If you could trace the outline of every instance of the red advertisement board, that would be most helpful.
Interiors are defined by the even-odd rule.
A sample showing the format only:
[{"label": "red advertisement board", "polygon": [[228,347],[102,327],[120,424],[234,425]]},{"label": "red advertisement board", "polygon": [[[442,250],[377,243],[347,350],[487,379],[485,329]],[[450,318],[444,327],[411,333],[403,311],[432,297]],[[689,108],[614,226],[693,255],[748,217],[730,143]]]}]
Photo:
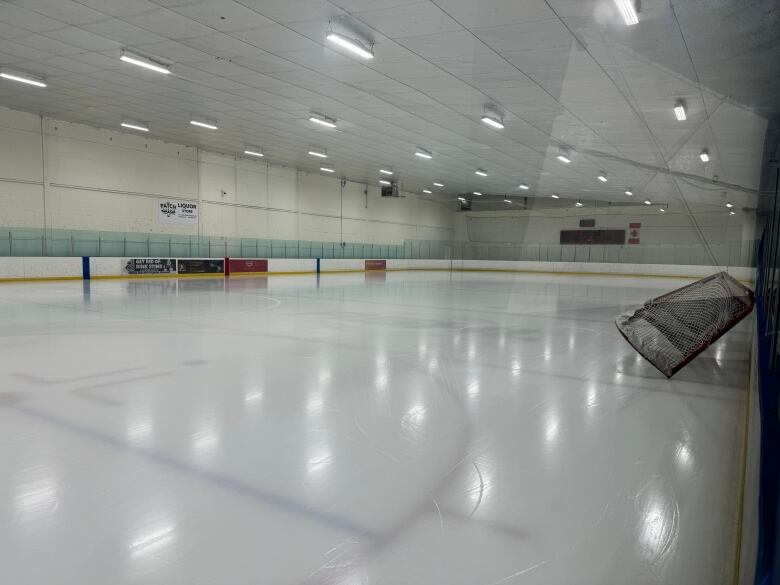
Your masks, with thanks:
[{"label": "red advertisement board", "polygon": [[386,270],[386,260],[378,260],[374,259],[372,260],[365,260],[365,271],[376,270]]},{"label": "red advertisement board", "polygon": [[268,259],[235,259],[231,258],[228,262],[229,274],[236,273],[264,273],[268,272]]}]

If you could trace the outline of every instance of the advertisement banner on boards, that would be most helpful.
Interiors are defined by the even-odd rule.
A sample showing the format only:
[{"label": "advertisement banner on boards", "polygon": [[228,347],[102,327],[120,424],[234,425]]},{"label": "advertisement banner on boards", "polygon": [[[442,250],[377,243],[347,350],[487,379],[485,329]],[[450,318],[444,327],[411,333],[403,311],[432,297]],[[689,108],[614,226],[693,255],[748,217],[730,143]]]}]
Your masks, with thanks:
[{"label": "advertisement banner on boards", "polygon": [[125,272],[129,274],[175,274],[177,270],[175,259],[165,258],[130,258],[125,265]]},{"label": "advertisement banner on boards", "polygon": [[228,263],[229,273],[264,273],[268,272],[268,259],[237,259],[229,258]]},{"label": "advertisement banner on boards", "polygon": [[224,272],[224,259],[178,259],[178,274],[220,274]]},{"label": "advertisement banner on boards", "polygon": [[386,260],[371,259],[373,260],[365,260],[365,271],[374,270],[386,270]]},{"label": "advertisement banner on boards", "polygon": [[198,226],[198,203],[194,201],[184,201],[178,200],[160,199],[158,202],[158,218],[160,224],[189,225]]}]

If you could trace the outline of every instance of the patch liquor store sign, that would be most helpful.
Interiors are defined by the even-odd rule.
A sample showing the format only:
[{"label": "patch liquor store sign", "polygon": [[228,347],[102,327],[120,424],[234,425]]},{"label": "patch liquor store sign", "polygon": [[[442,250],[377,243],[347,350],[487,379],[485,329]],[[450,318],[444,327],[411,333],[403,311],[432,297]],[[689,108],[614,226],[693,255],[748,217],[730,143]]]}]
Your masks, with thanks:
[{"label": "patch liquor store sign", "polygon": [[160,224],[191,225],[195,227],[198,223],[198,203],[194,201],[184,201],[178,200],[158,199],[159,210],[158,217]]}]

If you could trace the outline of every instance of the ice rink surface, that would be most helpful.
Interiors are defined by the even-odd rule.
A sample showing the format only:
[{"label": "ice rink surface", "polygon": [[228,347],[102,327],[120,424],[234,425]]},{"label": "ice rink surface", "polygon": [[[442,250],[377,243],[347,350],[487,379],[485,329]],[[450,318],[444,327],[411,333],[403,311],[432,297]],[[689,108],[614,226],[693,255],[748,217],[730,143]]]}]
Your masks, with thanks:
[{"label": "ice rink surface", "polygon": [[552,585],[731,584],[734,574],[742,464],[751,319],[745,320],[674,378],[668,381],[621,339],[613,323],[615,316],[687,281],[671,279],[423,272],[254,278],[39,283],[0,285],[0,582],[17,585],[259,585],[332,584],[355,585]]}]

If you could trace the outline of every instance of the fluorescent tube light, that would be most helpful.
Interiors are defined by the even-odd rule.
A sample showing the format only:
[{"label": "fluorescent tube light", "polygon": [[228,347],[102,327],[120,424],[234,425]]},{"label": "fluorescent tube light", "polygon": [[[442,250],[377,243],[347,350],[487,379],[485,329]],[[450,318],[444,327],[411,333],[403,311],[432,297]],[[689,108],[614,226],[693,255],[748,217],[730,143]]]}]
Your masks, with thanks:
[{"label": "fluorescent tube light", "polygon": [[598,176],[597,178],[602,182],[607,182],[607,173],[602,171]]},{"label": "fluorescent tube light", "polygon": [[615,3],[626,25],[630,26],[638,23],[638,16],[634,4],[632,0],[615,0]]},{"label": "fluorescent tube light", "polygon": [[385,185],[391,185],[391,182],[383,179],[380,179],[379,182],[380,184]]},{"label": "fluorescent tube light", "polygon": [[583,205],[583,203],[579,200],[574,204],[578,207],[582,207]]},{"label": "fluorescent tube light", "polygon": [[475,174],[482,177],[487,177],[488,175],[489,174],[485,171],[481,169],[478,169],[474,171]]},{"label": "fluorescent tube light", "polygon": [[364,46],[362,42],[356,39],[352,39],[334,32],[329,32],[326,36],[327,40],[365,59],[373,59],[374,57],[373,52]]},{"label": "fluorescent tube light", "polygon": [[191,119],[189,124],[196,126],[205,128],[213,130],[218,130],[217,122],[203,119]]},{"label": "fluorescent tube light", "polygon": [[381,168],[379,172],[386,175],[393,175],[394,173],[392,170],[382,169]]},{"label": "fluorescent tube light", "polygon": [[505,126],[500,118],[492,116],[487,115],[483,115],[481,119],[482,122],[487,125],[497,129],[504,129]]},{"label": "fluorescent tube light", "polygon": [[700,158],[702,162],[709,162],[710,158],[709,154],[707,149],[703,149],[700,154]]},{"label": "fluorescent tube light", "polygon": [[687,114],[685,105],[682,101],[678,101],[674,107],[674,112],[675,116],[678,121],[685,121],[687,117]]},{"label": "fluorescent tube light", "polygon": [[313,150],[311,150],[307,152],[309,155],[321,158],[327,158],[327,154],[325,152]]},{"label": "fluorescent tube light", "polygon": [[551,198],[555,199],[559,199],[559,195],[554,193],[552,195],[551,193]]},{"label": "fluorescent tube light", "polygon": [[330,128],[336,128],[336,120],[317,114],[313,114],[309,117],[309,121]]},{"label": "fluorescent tube light", "polygon": [[645,199],[644,204],[649,205],[653,204],[652,203],[650,200],[646,200]]},{"label": "fluorescent tube light", "polygon": [[0,70],[0,77],[9,80],[14,81],[33,86],[42,88],[46,88],[47,84],[42,78],[32,75],[20,72],[4,69]]},{"label": "fluorescent tube light", "polygon": [[122,127],[143,132],[148,132],[149,128],[147,124],[139,122],[133,121],[122,121],[121,124]]},{"label": "fluorescent tube light", "polygon": [[727,202],[726,205],[726,207],[730,209],[734,207],[733,203],[729,202]]},{"label": "fluorescent tube light", "polygon": [[457,199],[462,202],[466,202],[467,201],[466,199],[462,197],[458,197]]},{"label": "fluorescent tube light", "polygon": [[438,182],[433,182],[433,185],[440,188],[444,187],[444,185],[442,183]]},{"label": "fluorescent tube light", "polygon": [[320,167],[320,170],[324,172],[330,173],[334,173],[335,171],[334,169],[326,167]]},{"label": "fluorescent tube light", "polygon": [[427,189],[423,189],[422,192],[426,194],[432,194],[432,191],[431,191]]},{"label": "fluorescent tube light", "polygon": [[480,192],[475,191],[474,193],[473,191],[473,195],[478,196],[482,196],[482,193]]},{"label": "fluorescent tube light", "polygon": [[529,188],[527,184],[523,183],[521,183],[518,187],[519,189],[524,190],[528,190]]},{"label": "fluorescent tube light", "polygon": [[633,196],[633,190],[629,188],[630,189],[625,190],[625,194],[629,196]]},{"label": "fluorescent tube light", "polygon": [[122,51],[120,54],[120,60],[161,74],[170,74],[171,72],[168,66],[134,53],[126,51]]},{"label": "fluorescent tube light", "polygon": [[428,159],[432,159],[432,153],[423,149],[419,148],[417,148],[416,152],[415,150],[415,155],[422,158]]},{"label": "fluorescent tube light", "polygon": [[504,202],[511,204],[512,202],[512,201],[508,199],[504,199]]}]

